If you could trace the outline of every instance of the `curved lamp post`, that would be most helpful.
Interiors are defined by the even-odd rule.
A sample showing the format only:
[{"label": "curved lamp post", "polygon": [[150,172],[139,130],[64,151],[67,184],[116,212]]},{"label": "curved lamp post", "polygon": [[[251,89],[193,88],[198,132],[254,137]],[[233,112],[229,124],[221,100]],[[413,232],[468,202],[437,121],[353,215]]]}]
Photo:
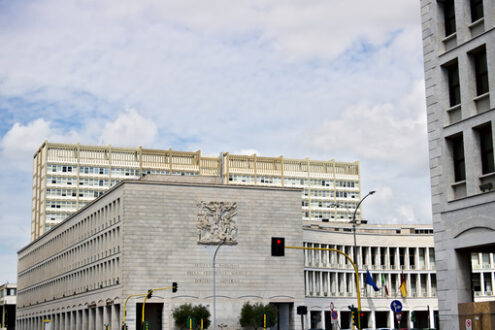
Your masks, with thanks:
[{"label": "curved lamp post", "polygon": [[356,206],[355,211],[354,209],[353,217],[351,222],[353,226],[354,250],[353,253],[353,258],[354,262],[358,267],[357,258],[357,252],[356,233],[356,214],[358,209],[361,204],[368,196],[372,195],[377,191],[370,191],[369,193],[362,198]]}]

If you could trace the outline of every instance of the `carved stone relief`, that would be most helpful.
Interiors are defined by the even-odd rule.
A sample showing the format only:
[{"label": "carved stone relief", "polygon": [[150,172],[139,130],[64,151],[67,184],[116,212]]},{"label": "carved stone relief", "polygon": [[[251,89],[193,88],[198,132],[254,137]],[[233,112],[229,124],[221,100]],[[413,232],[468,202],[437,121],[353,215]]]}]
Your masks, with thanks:
[{"label": "carved stone relief", "polygon": [[198,237],[198,244],[218,244],[225,240],[225,244],[232,245],[237,244],[237,235],[238,231],[237,222],[237,202],[208,202],[202,201],[197,203],[198,209],[197,229]]}]

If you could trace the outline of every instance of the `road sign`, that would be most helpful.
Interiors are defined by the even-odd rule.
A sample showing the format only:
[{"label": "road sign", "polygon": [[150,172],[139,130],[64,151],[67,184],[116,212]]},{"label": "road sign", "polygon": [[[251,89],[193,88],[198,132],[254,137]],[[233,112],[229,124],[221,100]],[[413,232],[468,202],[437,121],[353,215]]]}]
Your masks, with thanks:
[{"label": "road sign", "polygon": [[401,319],[402,313],[400,312],[398,312],[397,311],[396,316],[397,321],[401,321]]},{"label": "road sign", "polygon": [[338,319],[338,315],[337,311],[333,311],[332,310],[331,315],[332,320],[336,320]]},{"label": "road sign", "polygon": [[472,330],[472,323],[471,319],[466,319],[466,324],[465,322],[466,328],[466,330]]},{"label": "road sign", "polygon": [[390,306],[391,306],[391,310],[395,313],[398,313],[402,311],[402,306],[401,302],[397,300],[393,300]]},{"label": "road sign", "polygon": [[332,301],[330,304],[330,310],[333,311],[334,309],[334,304]]}]

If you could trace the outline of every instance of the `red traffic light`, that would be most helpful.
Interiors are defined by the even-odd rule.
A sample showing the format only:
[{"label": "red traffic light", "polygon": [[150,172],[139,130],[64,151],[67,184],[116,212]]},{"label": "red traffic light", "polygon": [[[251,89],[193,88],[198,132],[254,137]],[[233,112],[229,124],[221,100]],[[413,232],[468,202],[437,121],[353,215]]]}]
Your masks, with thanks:
[{"label": "red traffic light", "polygon": [[284,256],[285,254],[285,238],[281,237],[272,237],[271,248],[271,255],[274,256]]},{"label": "red traffic light", "polygon": [[364,316],[364,313],[360,313],[361,318],[365,317]]}]

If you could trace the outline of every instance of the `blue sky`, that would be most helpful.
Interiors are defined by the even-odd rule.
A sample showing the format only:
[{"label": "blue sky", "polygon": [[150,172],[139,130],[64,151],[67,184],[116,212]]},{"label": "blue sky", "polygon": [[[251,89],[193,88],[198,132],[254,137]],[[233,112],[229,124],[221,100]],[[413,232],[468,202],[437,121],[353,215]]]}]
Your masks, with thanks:
[{"label": "blue sky", "polygon": [[29,242],[31,195],[32,155],[43,141],[130,146],[184,150],[201,150],[203,154],[217,155],[222,151],[325,160],[361,161],[362,191],[377,190],[377,194],[365,202],[364,215],[372,223],[431,223],[419,0],[349,1],[227,1],[120,1],[116,2],[52,0],[42,1],[0,1],[0,209],[0,261],[3,266],[0,282],[16,280],[16,251]]}]

